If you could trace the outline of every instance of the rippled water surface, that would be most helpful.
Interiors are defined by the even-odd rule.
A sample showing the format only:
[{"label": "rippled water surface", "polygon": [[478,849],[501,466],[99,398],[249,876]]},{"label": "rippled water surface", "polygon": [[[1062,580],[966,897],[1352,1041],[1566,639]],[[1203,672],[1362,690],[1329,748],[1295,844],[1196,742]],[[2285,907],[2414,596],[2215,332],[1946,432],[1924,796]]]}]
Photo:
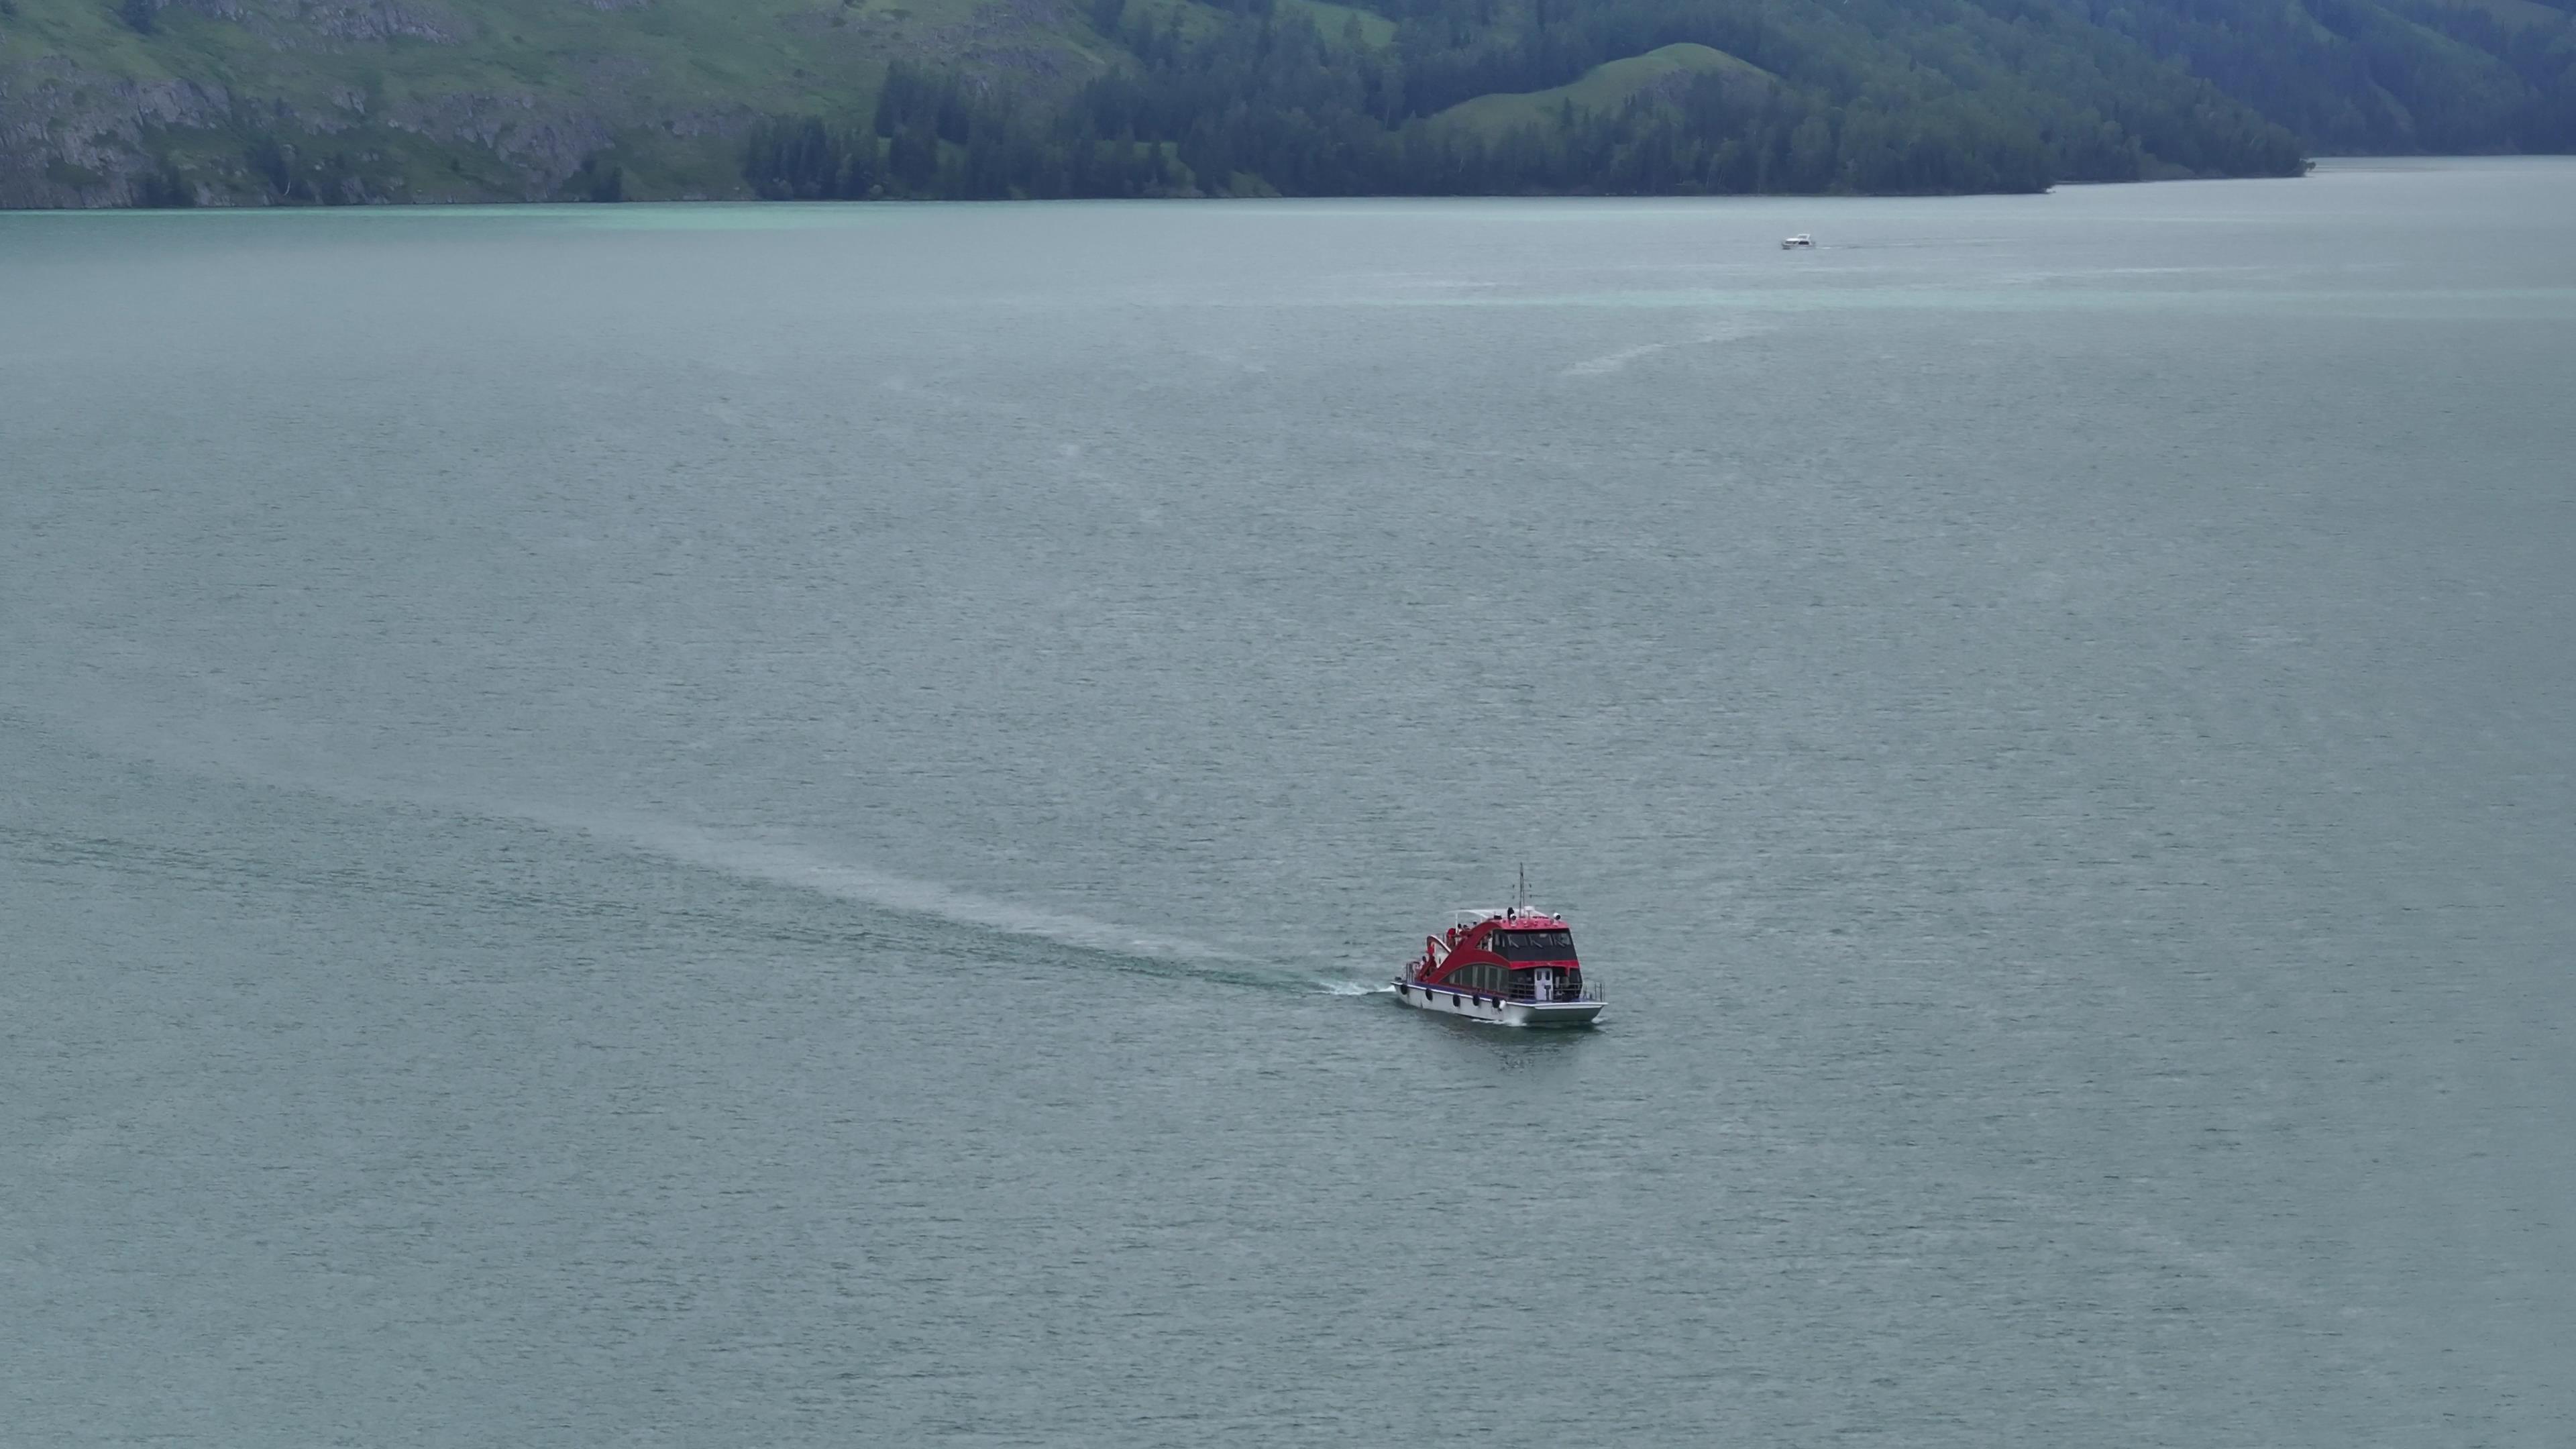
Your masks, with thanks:
[{"label": "rippled water surface", "polygon": [[[2412,1445],[2576,1442],[2576,1065],[2576,656],[2576,163],[2336,164],[2303,181],[2070,189],[2039,199],[604,209],[0,216],[0,1421],[10,1442],[434,1445]],[[1500,900],[1522,861],[1615,998],[1598,1032],[1520,1035],[1407,1013],[1370,989],[1452,908]]]}]

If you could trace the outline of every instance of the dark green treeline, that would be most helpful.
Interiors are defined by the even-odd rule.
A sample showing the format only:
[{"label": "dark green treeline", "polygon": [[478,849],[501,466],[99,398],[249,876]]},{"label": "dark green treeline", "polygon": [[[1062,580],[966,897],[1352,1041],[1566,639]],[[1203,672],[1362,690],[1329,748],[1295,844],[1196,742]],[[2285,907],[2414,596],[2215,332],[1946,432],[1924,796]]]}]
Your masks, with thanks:
[{"label": "dark green treeline", "polygon": [[[868,116],[781,118],[759,126],[745,150],[744,176],[761,195],[778,198],[1143,196],[1181,194],[1418,194],[2032,191],[2062,180],[2122,180],[2161,175],[2293,175],[2305,165],[2299,138],[2177,67],[2044,5],[2009,19],[1973,5],[1874,0],[1800,6],[1709,0],[1393,0],[1394,43],[1369,45],[1356,17],[1328,35],[1302,12],[1255,0],[1185,25],[1178,11],[1129,16],[1120,0],[1094,0],[1092,22],[1135,59],[1050,108],[1011,103],[954,76],[896,64]],[[1606,108],[1559,106],[1496,131],[1430,119],[1461,100],[1562,86],[1604,62],[1685,41],[1715,47],[1759,69],[1695,76]]]}]

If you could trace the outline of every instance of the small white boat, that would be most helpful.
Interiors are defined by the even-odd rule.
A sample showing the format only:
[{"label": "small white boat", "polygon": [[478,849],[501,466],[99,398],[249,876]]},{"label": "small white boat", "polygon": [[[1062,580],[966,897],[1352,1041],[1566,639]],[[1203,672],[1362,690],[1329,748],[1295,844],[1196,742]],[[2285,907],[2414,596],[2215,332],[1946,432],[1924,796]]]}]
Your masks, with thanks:
[{"label": "small white boat", "polygon": [[1790,236],[1782,240],[1781,245],[1783,250],[1802,249],[1812,249],[1815,244],[1811,235],[1802,233]]},{"label": "small white boat", "polygon": [[1600,987],[1584,977],[1565,919],[1523,904],[1504,910],[1467,911],[1442,935],[1427,938],[1424,952],[1410,963],[1394,984],[1399,1002],[1416,1008],[1500,1024],[1529,1027],[1579,1027],[1591,1025],[1607,1006]]}]

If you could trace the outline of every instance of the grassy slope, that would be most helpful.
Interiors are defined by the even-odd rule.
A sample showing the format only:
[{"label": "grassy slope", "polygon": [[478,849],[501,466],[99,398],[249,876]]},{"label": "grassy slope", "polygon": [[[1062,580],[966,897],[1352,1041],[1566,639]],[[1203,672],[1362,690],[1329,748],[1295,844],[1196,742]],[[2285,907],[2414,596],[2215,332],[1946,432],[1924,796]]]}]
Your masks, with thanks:
[{"label": "grassy slope", "polygon": [[1281,14],[1302,14],[1312,22],[1320,33],[1329,38],[1338,39],[1343,36],[1347,25],[1354,19],[1358,21],[1362,43],[1374,47],[1384,47],[1393,44],[1396,31],[1395,22],[1374,12],[1334,3],[1329,0],[1283,0],[1278,9]]},{"label": "grassy slope", "polygon": [[1577,111],[1616,111],[1641,94],[1670,93],[1689,78],[1703,74],[1738,77],[1749,84],[1771,84],[1770,74],[1734,56],[1703,45],[1682,43],[1599,65],[1572,83],[1536,92],[1486,95],[1452,106],[1431,119],[1434,126],[1477,134],[1490,140],[1522,126],[1552,127],[1568,103]]},{"label": "grassy slope", "polygon": [[2481,12],[2512,29],[2537,29],[2557,35],[2561,40],[2576,39],[2576,16],[2532,0],[2438,0],[2441,4],[2460,9]]}]

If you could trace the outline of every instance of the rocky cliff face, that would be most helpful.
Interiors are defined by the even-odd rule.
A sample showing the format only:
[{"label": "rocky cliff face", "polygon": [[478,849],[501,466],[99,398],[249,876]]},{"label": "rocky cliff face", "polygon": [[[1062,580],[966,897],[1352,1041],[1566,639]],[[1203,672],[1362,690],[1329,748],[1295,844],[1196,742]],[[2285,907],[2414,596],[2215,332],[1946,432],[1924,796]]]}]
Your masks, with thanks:
[{"label": "rocky cliff face", "polygon": [[682,197],[741,196],[740,142],[763,114],[844,112],[866,101],[889,59],[930,60],[1033,95],[1062,91],[1105,63],[1071,11],[1050,0],[202,0],[0,0],[0,207],[530,200],[612,194]]},{"label": "rocky cliff face", "polygon": [[144,143],[147,131],[209,127],[223,123],[233,105],[225,87],[181,80],[139,80],[89,71],[64,57],[50,56],[28,65],[0,69],[0,207],[132,205],[153,163]]}]

